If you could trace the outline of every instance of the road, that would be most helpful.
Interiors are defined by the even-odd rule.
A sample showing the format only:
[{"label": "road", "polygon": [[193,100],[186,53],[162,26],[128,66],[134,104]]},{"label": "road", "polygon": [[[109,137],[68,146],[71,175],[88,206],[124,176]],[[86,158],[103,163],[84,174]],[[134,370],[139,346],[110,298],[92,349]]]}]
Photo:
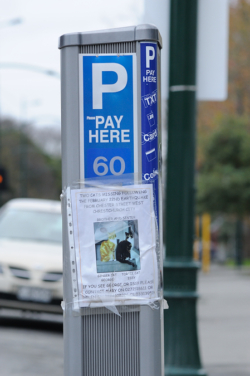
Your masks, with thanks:
[{"label": "road", "polygon": [[235,268],[228,268],[220,266],[213,266],[209,274],[199,273],[199,287],[200,297],[198,305],[198,321],[200,350],[204,368],[207,370],[209,376],[250,376],[250,272],[249,268],[243,270]]},{"label": "road", "polygon": [[[28,318],[22,319],[18,317],[11,318],[4,318],[0,316],[0,372],[1,376],[49,376],[47,375],[59,376],[63,376],[63,350],[62,323],[58,322],[41,321],[39,317],[35,320],[30,321]],[[45,319],[48,320],[47,316]]]},{"label": "road", "polygon": [[[250,271],[243,271],[216,266],[212,268],[210,274],[199,273],[199,289],[200,297],[198,305],[198,323],[200,348],[203,365],[209,376],[250,376]],[[48,316],[37,316],[35,320],[30,321],[28,316],[24,319],[19,317],[9,318],[2,318],[0,310],[0,376],[63,376],[63,350],[62,323],[58,322],[52,322]],[[62,322],[62,317],[57,316],[58,320]]]}]

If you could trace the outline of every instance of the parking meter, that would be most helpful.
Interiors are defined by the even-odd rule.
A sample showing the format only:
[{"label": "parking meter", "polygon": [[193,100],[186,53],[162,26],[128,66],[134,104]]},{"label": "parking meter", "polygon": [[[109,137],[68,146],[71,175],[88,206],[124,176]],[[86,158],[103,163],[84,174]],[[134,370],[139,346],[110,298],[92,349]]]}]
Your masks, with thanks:
[{"label": "parking meter", "polygon": [[163,349],[162,248],[161,179],[161,126],[160,103],[160,51],[162,47],[161,37],[157,28],[151,25],[138,26],[99,31],[67,34],[60,37],[61,61],[62,148],[63,270],[64,294],[64,374],[78,376],[163,376]]}]

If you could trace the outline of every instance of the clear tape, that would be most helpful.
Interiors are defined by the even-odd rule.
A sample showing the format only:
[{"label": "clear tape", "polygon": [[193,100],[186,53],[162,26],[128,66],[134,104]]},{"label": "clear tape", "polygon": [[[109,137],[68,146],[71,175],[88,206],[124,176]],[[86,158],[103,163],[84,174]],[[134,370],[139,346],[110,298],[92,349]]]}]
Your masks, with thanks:
[{"label": "clear tape", "polygon": [[[159,302],[163,301],[162,282],[162,276],[161,265],[158,265],[158,296],[144,298],[142,297],[127,295],[122,295],[122,299],[114,295],[116,294],[103,294],[95,296],[91,301],[87,303],[81,297],[81,293],[78,286],[76,252],[74,236],[74,228],[72,219],[73,215],[72,211],[71,194],[71,190],[84,189],[88,188],[97,189],[113,190],[117,188],[123,190],[130,186],[135,186],[152,183],[139,180],[135,174],[128,174],[121,177],[110,177],[90,179],[73,183],[71,187],[66,187],[62,193],[63,198],[62,205],[66,205],[67,220],[68,242],[68,248],[70,256],[70,265],[72,288],[72,300],[69,302],[66,301],[62,302],[62,310],[70,309],[77,314],[82,314],[82,309],[90,308],[91,310],[102,307],[120,316],[120,307],[131,307],[135,305],[147,305],[154,309],[159,309]],[[161,252],[160,247],[160,240],[158,227],[156,219],[154,215],[155,235],[155,246],[156,252]],[[155,198],[153,197],[154,213],[155,211]],[[164,302],[165,310],[168,304]],[[150,253],[150,246],[148,250]]]},{"label": "clear tape", "polygon": [[[84,307],[78,307],[78,309],[74,309],[74,305],[72,302],[66,303],[63,300],[61,303],[62,310],[64,311],[69,309],[78,314],[82,316],[82,311],[86,310],[90,313],[96,314],[94,313],[99,312],[101,308],[105,308],[106,310],[111,312],[120,316],[120,312],[127,311],[125,312],[138,310],[138,306],[149,306],[151,309],[156,310],[160,309],[159,303],[163,301],[163,308],[168,309],[169,307],[167,301],[160,298],[160,297],[156,299],[152,300],[141,299],[128,297],[126,301],[120,300],[117,301],[112,298],[106,296],[106,297],[100,296],[99,301],[91,302],[88,306]],[[79,299],[79,304],[81,301]],[[102,302],[102,304],[99,303]]]}]

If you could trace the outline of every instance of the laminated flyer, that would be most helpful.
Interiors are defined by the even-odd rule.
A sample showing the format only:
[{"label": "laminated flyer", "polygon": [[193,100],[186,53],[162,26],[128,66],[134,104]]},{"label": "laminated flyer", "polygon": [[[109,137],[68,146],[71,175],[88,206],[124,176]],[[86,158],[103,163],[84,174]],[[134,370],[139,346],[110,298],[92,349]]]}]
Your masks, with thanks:
[{"label": "laminated flyer", "polygon": [[80,307],[87,307],[94,303],[101,306],[104,300],[116,305],[123,304],[145,304],[158,299],[158,268],[156,254],[156,222],[153,201],[153,190],[151,184],[133,185],[119,187],[108,187],[76,189],[71,189],[73,232],[75,247],[79,301]]}]

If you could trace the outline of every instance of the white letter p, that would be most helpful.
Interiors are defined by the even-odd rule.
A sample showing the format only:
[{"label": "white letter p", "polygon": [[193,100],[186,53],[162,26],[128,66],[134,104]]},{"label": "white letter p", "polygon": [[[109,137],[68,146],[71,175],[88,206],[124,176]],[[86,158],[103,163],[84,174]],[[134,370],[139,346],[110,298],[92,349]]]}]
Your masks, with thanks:
[{"label": "white letter p", "polygon": [[[93,109],[103,109],[103,93],[113,93],[118,92],[124,89],[127,83],[128,77],[126,69],[121,64],[115,63],[92,63],[92,85],[93,91],[92,93]],[[114,71],[117,75],[117,81],[113,84],[102,84],[102,71]]]},{"label": "white letter p", "polygon": [[[150,60],[154,60],[155,56],[155,51],[154,47],[150,46],[146,46],[146,68],[150,68]],[[150,53],[150,52],[152,52],[151,56]]]}]

